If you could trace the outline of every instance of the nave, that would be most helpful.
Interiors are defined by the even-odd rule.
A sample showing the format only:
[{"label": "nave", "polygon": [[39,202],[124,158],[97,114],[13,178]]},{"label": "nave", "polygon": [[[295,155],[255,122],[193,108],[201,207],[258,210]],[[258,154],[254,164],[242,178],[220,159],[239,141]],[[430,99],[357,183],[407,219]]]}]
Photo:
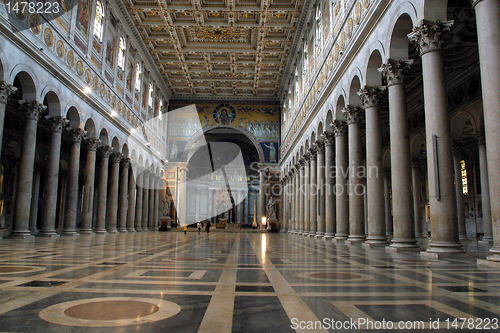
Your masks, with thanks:
[{"label": "nave", "polygon": [[[179,232],[161,233],[157,232],[96,235],[85,235],[75,238],[34,238],[25,240],[1,239],[0,247],[0,332],[305,332],[311,323],[327,323],[314,332],[353,332],[353,329],[328,329],[328,324],[365,321],[412,325],[423,321],[426,329],[440,321],[434,332],[449,332],[446,325],[451,325],[456,318],[472,318],[477,325],[499,317],[500,275],[496,269],[477,267],[476,260],[486,258],[488,247],[468,242],[466,256],[441,260],[423,260],[415,252],[386,253],[383,248],[373,248],[368,251],[357,245],[321,241],[296,235],[253,232],[223,232],[199,233],[190,231],[185,235]],[[410,329],[396,329],[395,332],[408,332]],[[496,331],[491,321],[489,331]],[[424,249],[427,241],[419,240]]]}]

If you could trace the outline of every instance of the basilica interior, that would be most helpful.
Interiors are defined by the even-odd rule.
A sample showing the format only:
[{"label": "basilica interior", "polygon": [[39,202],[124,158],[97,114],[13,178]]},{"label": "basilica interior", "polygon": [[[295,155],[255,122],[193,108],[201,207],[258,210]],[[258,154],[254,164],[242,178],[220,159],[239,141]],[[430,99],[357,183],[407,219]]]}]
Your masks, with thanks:
[{"label": "basilica interior", "polygon": [[286,332],[437,331],[500,331],[500,129],[500,1],[494,0],[13,0],[0,1],[0,332]]}]

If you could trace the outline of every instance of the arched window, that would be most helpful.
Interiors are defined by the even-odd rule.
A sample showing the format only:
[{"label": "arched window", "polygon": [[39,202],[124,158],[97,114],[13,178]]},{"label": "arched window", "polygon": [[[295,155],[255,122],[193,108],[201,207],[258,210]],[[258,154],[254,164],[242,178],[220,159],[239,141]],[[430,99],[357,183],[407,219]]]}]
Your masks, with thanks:
[{"label": "arched window", "polygon": [[139,63],[136,64],[135,82],[135,89],[139,91],[141,90],[141,72],[142,74],[141,64]]},{"label": "arched window", "polygon": [[97,40],[102,41],[103,33],[104,12],[104,9],[102,5],[101,1],[97,1],[96,6],[96,11],[94,27],[94,35],[99,39]]},{"label": "arched window", "polygon": [[149,88],[148,99],[148,103],[149,107],[153,108],[153,83],[150,83]]},{"label": "arched window", "polygon": [[125,62],[125,57],[126,43],[124,37],[120,37],[119,45],[118,60],[118,67],[122,70],[124,70]]}]

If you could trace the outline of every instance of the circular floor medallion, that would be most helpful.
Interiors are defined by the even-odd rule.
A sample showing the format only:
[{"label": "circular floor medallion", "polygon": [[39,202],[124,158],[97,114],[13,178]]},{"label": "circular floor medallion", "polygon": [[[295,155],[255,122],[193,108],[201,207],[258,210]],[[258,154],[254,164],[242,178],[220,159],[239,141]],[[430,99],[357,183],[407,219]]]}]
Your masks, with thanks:
[{"label": "circular floor medallion", "polygon": [[301,278],[316,280],[320,280],[324,281],[327,280],[333,282],[338,281],[336,282],[357,281],[365,281],[373,279],[373,276],[365,274],[358,273],[342,272],[309,272],[305,273],[301,273],[297,275]]},{"label": "circular floor medallion", "polygon": [[179,305],[171,302],[158,299],[127,297],[109,297],[105,298],[96,298],[73,301],[61,303],[51,306],[43,310],[39,314],[40,318],[51,323],[69,326],[92,327],[113,327],[142,324],[167,319],[179,313],[181,309]]},{"label": "circular floor medallion", "polygon": [[205,258],[187,257],[180,257],[176,258],[170,258],[162,259],[167,261],[184,262],[209,262],[216,261],[216,259],[210,258]]},{"label": "circular floor medallion", "polygon": [[0,274],[12,274],[21,273],[36,272],[45,270],[45,267],[29,266],[13,266],[4,265],[0,266]]}]

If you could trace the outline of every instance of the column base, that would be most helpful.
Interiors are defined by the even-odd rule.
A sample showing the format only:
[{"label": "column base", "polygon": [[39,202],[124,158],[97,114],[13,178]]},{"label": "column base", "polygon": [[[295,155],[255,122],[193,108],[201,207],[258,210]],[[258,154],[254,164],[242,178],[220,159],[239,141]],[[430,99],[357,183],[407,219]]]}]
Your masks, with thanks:
[{"label": "column base", "polygon": [[393,248],[402,248],[406,249],[411,248],[419,248],[418,241],[414,238],[392,238],[390,247]]},{"label": "column base", "polygon": [[57,231],[53,230],[48,230],[46,231],[42,230],[35,236],[40,237],[59,237],[60,235],[55,232]]},{"label": "column base", "polygon": [[95,232],[95,234],[107,234],[107,230],[103,229],[96,229]]},{"label": "column base", "polygon": [[385,247],[385,252],[387,253],[391,253],[395,254],[404,252],[408,252],[417,253],[421,250],[418,245],[415,247],[392,247],[392,245]]},{"label": "column base", "polygon": [[81,229],[80,228],[79,233],[85,235],[90,235],[94,234],[94,231],[91,229]]},{"label": "column base", "polygon": [[460,235],[459,238],[460,241],[469,241],[469,239],[467,235]]},{"label": "column base", "polygon": [[112,228],[105,230],[109,233],[118,233],[118,230],[115,228]]},{"label": "column base", "polygon": [[148,232],[150,230],[147,228],[142,228],[143,233],[144,232]]},{"label": "column base", "polygon": [[349,235],[347,234],[336,234],[334,238],[334,242],[343,242],[347,240]]},{"label": "column base", "polygon": [[313,232],[309,232],[308,235],[310,237],[315,237],[316,233],[315,231],[311,231]]},{"label": "column base", "polygon": [[127,233],[128,232],[126,228],[118,228],[118,232],[121,233]]},{"label": "column base", "polygon": [[64,230],[61,232],[61,236],[75,236],[73,237],[79,236],[79,235],[76,230]]},{"label": "column base", "polygon": [[345,242],[348,245],[354,244],[358,244],[362,243],[366,241],[366,237],[365,235],[357,234],[351,234]]},{"label": "column base", "polygon": [[474,254],[473,253],[461,252],[446,252],[436,253],[424,251],[420,252],[420,257],[423,259],[436,259],[457,258],[474,258]]},{"label": "column base", "polygon": [[[485,260],[486,259],[481,259],[477,260],[477,263],[478,267],[486,267],[491,268],[500,269],[500,261],[494,260],[490,260],[490,257],[489,257]],[[499,260],[500,260],[500,258],[496,258]]]},{"label": "column base", "polygon": [[385,245],[389,243],[386,236],[368,236],[366,240],[366,244],[371,244],[375,245],[380,244],[385,244]]},{"label": "column base", "polygon": [[458,253],[463,253],[465,252],[463,248],[461,243],[457,242],[439,242],[435,241],[437,242],[430,242],[426,252],[430,253],[441,254],[441,257],[442,256],[447,253],[457,254]]},{"label": "column base", "polygon": [[388,242],[382,243],[370,243],[366,242],[362,244],[362,248],[364,249],[368,249],[379,248],[387,247]]},{"label": "column base", "polygon": [[324,233],[322,232],[317,232],[315,236],[315,238],[323,238],[324,237]]},{"label": "column base", "polygon": [[131,232],[135,233],[136,232],[135,228],[127,228],[128,233],[129,232]]},{"label": "column base", "polygon": [[490,254],[491,255],[487,257],[487,260],[492,262],[496,262],[500,263],[500,246],[495,246],[489,250]]},{"label": "column base", "polygon": [[11,231],[11,233],[5,238],[14,238],[25,239],[35,237],[27,230],[23,231]]},{"label": "column base", "polygon": [[142,232],[142,227],[138,227],[134,230],[136,230],[136,232]]},{"label": "column base", "polygon": [[485,244],[493,244],[493,238],[488,237],[484,237],[479,241],[478,242],[478,243]]},{"label": "column base", "polygon": [[334,238],[336,236],[332,233],[325,233],[323,239],[325,240],[329,240]]},{"label": "column base", "polygon": [[393,232],[386,232],[386,236],[391,237],[393,236]]}]

